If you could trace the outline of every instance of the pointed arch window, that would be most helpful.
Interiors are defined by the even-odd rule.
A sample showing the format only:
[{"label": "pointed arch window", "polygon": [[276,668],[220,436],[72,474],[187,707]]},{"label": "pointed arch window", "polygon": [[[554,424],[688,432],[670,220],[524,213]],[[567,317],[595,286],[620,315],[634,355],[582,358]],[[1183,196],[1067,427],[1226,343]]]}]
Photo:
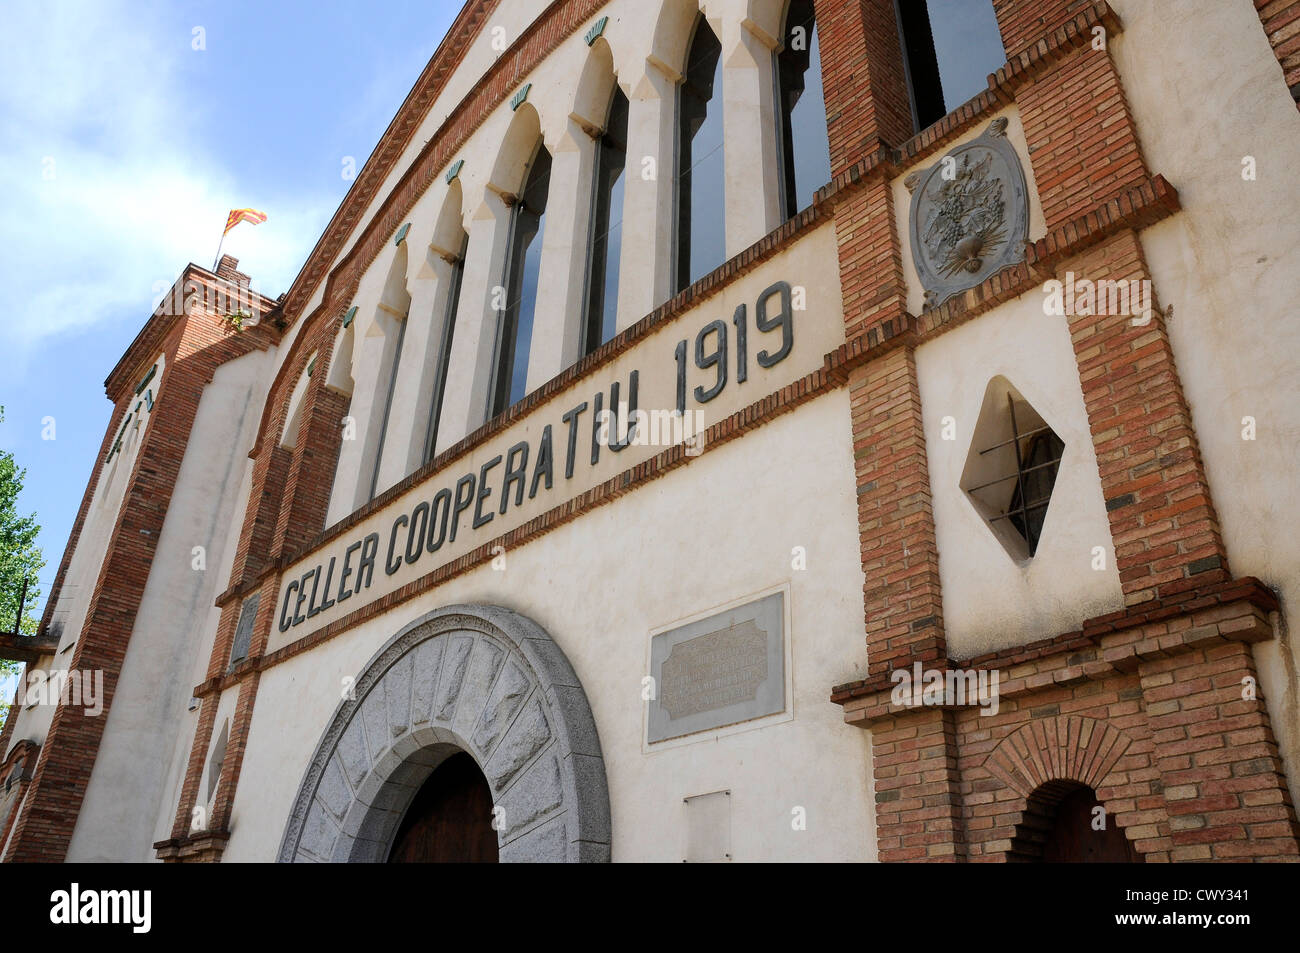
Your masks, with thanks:
[{"label": "pointed arch window", "polygon": [[615,84],[605,129],[596,145],[593,210],[582,353],[586,355],[614,336],[616,324],[620,256],[622,248],[622,220],[627,149],[628,99]]},{"label": "pointed arch window", "polygon": [[423,460],[427,463],[436,453],[438,431],[458,310],[458,306],[468,248],[468,235],[462,231],[459,256],[451,263],[448,278],[448,294],[445,317],[436,356],[430,417],[427,424]]},{"label": "pointed arch window", "polygon": [[788,8],[782,46],[777,55],[777,76],[779,88],[779,115],[782,160],[781,182],[784,216],[789,218],[808,206],[816,189],[826,184],[831,179],[828,131],[822,80],[820,42],[812,0],[792,0]]},{"label": "pointed arch window", "polygon": [[725,189],[721,45],[702,14],[697,20],[679,93],[677,204],[677,251],[675,289],[680,291],[714,269],[725,260]]},{"label": "pointed arch window", "polygon": [[402,356],[405,332],[409,316],[409,297],[406,308],[402,313],[395,330],[395,339],[390,346],[386,344],[379,384],[384,396],[378,419],[378,439],[371,471],[368,494],[362,502],[366,502],[375,497],[379,491],[379,480],[396,382]]},{"label": "pointed arch window", "polygon": [[528,172],[523,192],[513,210],[508,254],[505,309],[498,323],[489,419],[500,414],[523,397],[526,391],[529,354],[537,298],[552,158],[544,145],[539,142]]}]

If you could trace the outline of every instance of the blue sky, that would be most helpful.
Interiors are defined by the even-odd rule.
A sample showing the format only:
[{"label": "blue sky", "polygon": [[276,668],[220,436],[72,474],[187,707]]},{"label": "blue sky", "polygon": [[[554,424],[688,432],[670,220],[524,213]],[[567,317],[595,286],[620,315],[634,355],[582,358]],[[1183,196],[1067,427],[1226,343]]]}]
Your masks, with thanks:
[{"label": "blue sky", "polygon": [[[190,260],[210,268],[228,209],[252,205],[270,216],[263,225],[240,224],[228,237],[223,251],[236,256],[258,290],[273,297],[287,289],[350,185],[341,172],[348,155],[360,169],[460,8],[460,0],[392,0],[382,6],[319,0],[188,2],[89,0],[8,5],[0,38],[0,180],[0,278],[10,303],[0,327],[0,351],[4,356],[0,442],[28,470],[20,508],[38,515],[47,565],[41,576],[42,603],[49,591],[111,411],[102,382],[151,312],[155,300]],[[55,440],[42,440],[42,418],[55,418]]]}]

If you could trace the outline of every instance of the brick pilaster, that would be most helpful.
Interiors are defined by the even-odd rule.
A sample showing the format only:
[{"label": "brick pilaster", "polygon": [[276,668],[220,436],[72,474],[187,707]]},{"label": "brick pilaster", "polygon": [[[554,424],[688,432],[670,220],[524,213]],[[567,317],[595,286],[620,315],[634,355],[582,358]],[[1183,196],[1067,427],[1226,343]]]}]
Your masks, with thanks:
[{"label": "brick pilaster", "polygon": [[814,4],[820,40],[825,107],[827,112],[832,176],[838,175],[882,141],[895,147],[913,135],[913,126],[893,0],[850,0],[843,2],[816,0]]},{"label": "brick pilaster", "polygon": [[[324,383],[328,375],[333,334],[321,333],[312,377],[303,400],[302,421],[286,479],[282,504],[279,509],[272,555],[290,557],[304,548],[324,527],[342,437],[343,419],[348,410],[349,398],[326,388]],[[320,330],[327,332],[340,323],[335,320]]]},{"label": "brick pilaster", "polygon": [[1258,695],[1258,679],[1250,644],[1232,641],[1142,664],[1139,670],[1145,706],[1156,744],[1153,759],[1160,773],[1169,819],[1169,853],[1172,860],[1248,860],[1258,858],[1300,860],[1299,829],[1285,779],[1283,766],[1264,702]]},{"label": "brick pilaster", "polygon": [[[258,586],[261,595],[247,658],[256,659],[265,652],[275,618],[279,591],[279,575],[269,571],[300,551],[323,530],[349,399],[326,388],[333,340],[341,318],[325,319],[324,314],[342,310],[333,306],[318,316],[304,332],[297,363],[281,374],[267,399],[274,411],[265,416],[256,451],[250,507],[246,514],[231,578],[238,588],[262,577]],[[252,668],[229,669],[229,655],[242,604],[248,593],[241,590],[238,598],[229,593],[222,600],[222,612],[207,671],[207,684],[214,684],[229,672],[239,679],[238,698],[222,769],[222,782],[206,832],[190,833],[190,817],[196,803],[207,751],[216,728],[215,710],[222,693],[208,693],[195,734],[173,826],[173,839],[159,848],[159,857],[171,861],[206,861],[220,858],[248,736],[260,676]],[[288,399],[312,352],[317,355],[303,403],[297,441],[292,449],[280,447]]]},{"label": "brick pilaster", "polygon": [[214,806],[212,830],[228,831],[235,793],[250,732],[254,705],[260,680],[260,674],[254,671],[240,685],[234,714],[232,718],[228,744],[223,761],[221,783]]},{"label": "brick pilaster", "polygon": [[[1154,313],[1148,324],[1134,324],[1130,314],[1075,315],[1068,318],[1099,469],[1121,583],[1128,605],[1228,577],[1228,563],[1187,403],[1183,394],[1163,318]],[[1072,271],[1076,279],[1149,280],[1137,234],[1128,229],[1060,266],[1059,275]]]},{"label": "brick pilaster", "polygon": [[885,176],[878,173],[876,177],[865,183],[835,208],[835,221],[846,339],[868,337],[872,345],[903,331],[906,308],[906,289],[903,276],[901,247],[895,224],[893,195]]},{"label": "brick pilaster", "polygon": [[[865,637],[869,672],[877,676],[915,661],[946,666],[937,552],[918,382],[912,347],[912,320],[907,313],[901,250],[890,183],[889,148],[911,137],[913,128],[895,12],[891,0],[854,0],[848,3],[817,3],[833,177],[856,182],[834,208],[846,340],[868,353],[848,374],[864,593]],[[872,728],[880,860],[957,860],[963,853],[952,712],[915,711]]]},{"label": "brick pilaster", "polygon": [[1095,5],[1093,0],[993,0],[994,7],[1004,47],[1010,59],[1037,43],[1045,35],[1050,33],[1086,9]]},{"label": "brick pilaster", "polygon": [[[177,815],[174,821],[172,832],[173,838],[184,838],[189,834],[192,824],[192,811],[197,801],[198,790],[206,754],[207,745],[206,739],[202,745],[195,743],[192,747],[182,788]],[[212,734],[217,709],[220,699],[218,695],[211,695],[202,701],[195,738],[209,739]]]},{"label": "brick pilaster", "polygon": [[[866,579],[864,595],[868,672],[878,676],[920,661],[926,668],[947,668],[947,657],[930,486],[914,357],[910,346],[903,344],[852,372],[849,379],[862,563]],[[879,860],[886,861],[934,860],[951,861],[965,859],[952,711],[923,709],[872,727]]]},{"label": "brick pilaster", "polygon": [[965,836],[963,830],[954,713],[947,709],[927,708],[876,723],[872,728],[872,754],[875,783],[878,858],[883,862],[923,861],[954,862],[965,860]]},{"label": "brick pilaster", "polygon": [[850,384],[862,566],[866,577],[864,597],[868,670],[873,675],[918,661],[940,664],[946,657],[937,550],[915,362],[910,348],[903,346],[851,373]]},{"label": "brick pilaster", "polygon": [[1133,121],[1109,49],[1097,50],[1087,43],[1067,55],[1063,62],[1033,78],[1015,93],[1048,230],[1072,220],[1145,182],[1149,177],[1141,152]]}]

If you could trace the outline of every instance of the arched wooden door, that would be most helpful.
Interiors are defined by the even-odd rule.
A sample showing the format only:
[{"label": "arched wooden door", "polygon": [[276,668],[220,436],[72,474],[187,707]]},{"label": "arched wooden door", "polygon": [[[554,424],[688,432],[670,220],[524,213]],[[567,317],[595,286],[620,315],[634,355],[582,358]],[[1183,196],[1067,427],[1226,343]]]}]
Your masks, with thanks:
[{"label": "arched wooden door", "polygon": [[461,751],[450,757],[437,767],[418,791],[400,824],[389,855],[389,863],[432,863],[463,862],[496,863],[498,859],[498,837],[491,825],[493,804],[488,782],[472,757]]},{"label": "arched wooden door", "polygon": [[1029,796],[1021,824],[1017,828],[1008,857],[1008,861],[1071,863],[1143,863],[1142,855],[1133,846],[1120,826],[1106,813],[1093,788],[1075,781],[1054,780],[1041,785]]},{"label": "arched wooden door", "polygon": [[1052,827],[1043,846],[1042,862],[1063,863],[1135,863],[1143,860],[1120,827],[1107,817],[1103,828],[1097,830],[1098,816],[1095,809],[1101,805],[1092,788],[1083,786],[1070,793],[1057,805]]}]

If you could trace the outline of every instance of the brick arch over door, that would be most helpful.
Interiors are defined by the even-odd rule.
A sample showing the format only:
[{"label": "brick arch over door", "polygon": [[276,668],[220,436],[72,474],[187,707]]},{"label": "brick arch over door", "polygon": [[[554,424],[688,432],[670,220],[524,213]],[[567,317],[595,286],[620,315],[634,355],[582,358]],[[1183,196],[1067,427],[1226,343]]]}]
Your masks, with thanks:
[{"label": "brick arch over door", "polygon": [[1008,787],[1027,798],[1044,783],[1057,780],[1077,781],[1096,789],[1132,743],[1129,736],[1105,722],[1091,718],[1074,715],[1032,721],[1024,725],[1001,741],[985,762],[985,768]]},{"label": "brick arch over door", "polygon": [[528,618],[497,606],[459,605],[438,610],[407,626],[372,658],[354,686],[354,698],[342,701],[315,751],[294,802],[278,856],[279,861],[384,861],[407,805],[438,763],[459,750],[471,754],[487,779],[499,819],[501,861],[609,861],[610,817],[606,777],[595,724],[585,693],[565,655],[547,633]]},{"label": "brick arch over door", "polygon": [[[1138,801],[1149,807],[1152,798],[1160,798],[1157,789],[1147,784],[1146,798],[1128,799],[1122,805],[1113,799],[1115,780],[1131,780],[1125,773],[1115,774],[1119,762],[1133,743],[1131,736],[1103,720],[1077,715],[1032,720],[1004,738],[983,762],[985,770],[1015,794],[1006,806],[1014,820],[1007,848],[996,852],[1006,860],[1028,860],[1035,851],[1026,847],[1026,839],[1032,839],[1032,829],[1042,828],[1042,816],[1052,814],[1055,803],[1077,788],[1085,786],[1092,789],[1120,829],[1126,829],[1139,821]],[[1134,848],[1135,859],[1142,855]],[[1126,831],[1131,844],[1134,838]]]}]

